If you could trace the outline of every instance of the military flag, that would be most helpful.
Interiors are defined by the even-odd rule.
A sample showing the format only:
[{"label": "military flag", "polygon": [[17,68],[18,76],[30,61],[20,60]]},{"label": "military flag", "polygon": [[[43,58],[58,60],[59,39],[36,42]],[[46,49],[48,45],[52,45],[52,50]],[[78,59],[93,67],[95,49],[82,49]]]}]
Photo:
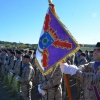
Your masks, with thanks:
[{"label": "military flag", "polygon": [[70,55],[79,49],[79,45],[78,44],[71,34],[67,29],[64,24],[60,21],[55,11],[55,9],[54,4],[50,3],[49,6],[49,7],[46,14],[43,26],[39,40],[38,45],[38,47],[36,53],[36,63],[40,71],[43,75],[46,75],[54,70],[58,65],[58,64],[64,60]]}]

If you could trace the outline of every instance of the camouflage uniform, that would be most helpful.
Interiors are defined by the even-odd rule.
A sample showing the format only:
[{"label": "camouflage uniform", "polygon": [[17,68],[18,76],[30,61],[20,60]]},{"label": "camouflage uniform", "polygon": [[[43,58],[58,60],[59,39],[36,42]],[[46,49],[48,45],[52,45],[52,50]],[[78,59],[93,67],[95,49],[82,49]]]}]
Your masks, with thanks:
[{"label": "camouflage uniform", "polygon": [[7,55],[8,54],[2,54],[1,61],[2,65],[1,66],[1,73],[2,79],[4,77],[5,73],[5,63]]},{"label": "camouflage uniform", "polygon": [[86,61],[88,60],[84,59],[78,63],[78,67],[80,65],[86,64],[88,62]]},{"label": "camouflage uniform", "polygon": [[94,60],[93,56],[89,56],[89,62],[93,62]]},{"label": "camouflage uniform", "polygon": [[[80,81],[77,79],[76,78],[76,82],[77,94],[77,98],[80,98],[81,93],[82,89]],[[78,63],[78,66],[82,65],[87,63],[87,61],[88,60],[84,59],[82,61]]]},{"label": "camouflage uniform", "polygon": [[21,84],[21,88],[22,96],[24,100],[31,100],[31,94],[32,84],[31,80],[34,75],[34,69],[32,67],[31,63],[30,63],[25,66],[27,67],[22,68],[22,74],[18,80]]},{"label": "camouflage uniform", "polygon": [[10,55],[8,55],[5,60],[4,69],[5,67],[4,74],[4,84],[7,85],[8,85],[8,74],[9,70],[6,68],[9,66],[10,62]]},{"label": "camouflage uniform", "polygon": [[15,64],[16,58],[15,56],[10,58],[10,62],[8,66],[7,65],[7,70],[8,70],[12,69]]},{"label": "camouflage uniform", "polygon": [[79,55],[80,54],[76,54],[76,63],[74,64],[78,65],[79,63],[81,54]]},{"label": "camouflage uniform", "polygon": [[9,56],[6,57],[5,70],[5,74],[9,73],[8,72],[8,71],[7,67],[10,65],[11,59],[11,57]]},{"label": "camouflage uniform", "polygon": [[37,87],[39,83],[39,71],[37,66],[35,62],[35,57],[33,57],[33,59],[31,61],[32,67],[34,68],[35,74],[33,78],[33,86]]},{"label": "camouflage uniform", "polygon": [[100,67],[99,65],[95,71],[94,68],[94,62],[91,62],[87,64],[80,66],[82,67],[82,71],[77,71],[77,74],[76,72],[75,77],[81,81],[83,85],[84,91],[84,100],[100,100],[100,99],[96,99],[95,93],[94,90],[94,86],[96,86],[98,90],[98,93],[100,93]]},{"label": "camouflage uniform", "polygon": [[61,86],[62,80],[62,73],[60,69],[60,67],[57,67],[53,72],[45,76],[44,76],[40,74],[39,76],[39,80],[40,88],[47,91],[47,95],[46,93],[43,97],[42,95],[42,100],[62,100],[62,90]]},{"label": "camouflage uniform", "polygon": [[11,85],[11,79],[12,77],[10,75],[10,70],[13,69],[14,65],[15,66],[16,61],[16,57],[15,56],[10,58],[10,63],[7,67],[8,73],[8,77],[9,85]]},{"label": "camouflage uniform", "polygon": [[17,77],[20,71],[21,66],[22,68],[22,58],[20,58],[16,60],[15,64],[12,69],[8,70],[14,74],[11,79],[12,87],[14,92],[19,92],[19,88],[18,83],[16,80],[16,75]]},{"label": "camouflage uniform", "polygon": [[71,55],[69,59],[71,63],[71,65],[74,65],[75,58],[75,54]]},{"label": "camouflage uniform", "polygon": [[63,76],[62,81],[62,100],[65,100],[66,92],[66,83],[64,78],[64,74]]},{"label": "camouflage uniform", "polygon": [[20,68],[22,65],[21,66],[22,62],[22,58],[20,58],[16,60],[15,66],[13,66],[12,70],[10,70],[13,74],[14,72],[15,77],[16,76],[18,75],[20,71]]}]

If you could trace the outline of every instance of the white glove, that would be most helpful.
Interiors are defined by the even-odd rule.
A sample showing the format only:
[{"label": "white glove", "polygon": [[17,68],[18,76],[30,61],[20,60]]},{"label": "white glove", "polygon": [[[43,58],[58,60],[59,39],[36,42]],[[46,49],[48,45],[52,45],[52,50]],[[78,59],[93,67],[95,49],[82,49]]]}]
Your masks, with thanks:
[{"label": "white glove", "polygon": [[10,76],[13,76],[14,75],[11,71],[10,74]]},{"label": "white glove", "polygon": [[76,74],[76,73],[78,69],[78,67],[74,65],[69,65],[66,63],[61,63],[60,66],[61,70],[63,73],[72,75]]},{"label": "white glove", "polygon": [[18,81],[20,77],[21,76],[17,76],[16,79]]},{"label": "white glove", "polygon": [[46,91],[41,89],[39,84],[38,86],[38,90],[40,94],[45,95],[46,93]]}]

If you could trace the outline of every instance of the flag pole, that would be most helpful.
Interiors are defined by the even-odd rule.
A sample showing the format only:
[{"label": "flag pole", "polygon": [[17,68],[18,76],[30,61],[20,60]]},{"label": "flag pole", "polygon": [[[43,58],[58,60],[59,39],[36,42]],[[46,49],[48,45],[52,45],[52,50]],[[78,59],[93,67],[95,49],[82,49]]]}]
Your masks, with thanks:
[{"label": "flag pole", "polygon": [[48,0],[49,4],[52,4],[52,0]]},{"label": "flag pole", "polygon": [[64,74],[65,84],[66,82],[66,87],[68,95],[69,100],[72,100],[72,96],[70,88],[69,80],[68,79],[68,75],[66,74]]},{"label": "flag pole", "polygon": [[[66,83],[66,87],[68,95],[69,100],[72,100],[72,96],[69,83],[68,76],[67,74],[64,74],[64,78]],[[54,5],[52,9],[51,9],[54,14],[56,15],[56,12],[54,7]],[[49,4],[52,4],[52,0],[48,0]]]}]

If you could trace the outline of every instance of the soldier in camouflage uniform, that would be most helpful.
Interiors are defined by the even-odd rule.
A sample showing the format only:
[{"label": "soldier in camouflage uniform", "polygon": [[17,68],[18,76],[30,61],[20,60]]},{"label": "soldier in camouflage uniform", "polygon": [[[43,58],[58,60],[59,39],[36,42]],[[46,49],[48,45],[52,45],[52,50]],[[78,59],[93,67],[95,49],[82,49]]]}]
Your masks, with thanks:
[{"label": "soldier in camouflage uniform", "polygon": [[69,56],[69,60],[73,66],[75,59],[75,54],[71,54],[73,55]]},{"label": "soldier in camouflage uniform", "polygon": [[19,74],[17,73],[19,73],[22,61],[22,55],[21,51],[17,51],[16,54],[17,61],[16,59],[15,67],[14,65],[13,68],[9,71],[12,72],[14,75],[15,73],[15,76]]},{"label": "soldier in camouflage uniform", "polygon": [[22,52],[20,51],[16,51],[16,57],[17,59],[13,67],[11,67],[13,68],[9,70],[10,72],[10,74],[12,77],[11,81],[13,90],[11,95],[9,96],[14,96],[16,92],[18,93],[19,92],[18,89],[19,87],[17,85],[16,76],[19,74],[20,70],[21,66],[22,68]]},{"label": "soldier in camouflage uniform", "polygon": [[31,100],[31,94],[32,84],[31,80],[34,75],[34,69],[33,69],[31,64],[30,61],[30,56],[26,55],[23,57],[23,65],[21,70],[20,71],[19,77],[18,75],[16,79],[16,80],[21,83],[21,88],[22,96],[23,100]]},{"label": "soldier in camouflage uniform", "polygon": [[93,55],[93,51],[89,51],[89,60],[87,61],[92,62],[94,61]]},{"label": "soldier in camouflage uniform", "polygon": [[33,56],[33,52],[32,51],[28,51],[28,55],[30,56],[30,62],[32,62]]},{"label": "soldier in camouflage uniform", "polygon": [[76,54],[75,61],[75,65],[79,65],[78,64],[80,60],[80,58],[82,51],[83,50],[78,50]]},{"label": "soldier in camouflage uniform", "polygon": [[10,54],[10,62],[7,67],[6,67],[8,71],[13,68],[15,61],[16,61],[15,52],[11,51]]},{"label": "soldier in camouflage uniform", "polygon": [[80,58],[78,65],[79,66],[87,63],[86,56],[86,54],[85,53],[81,53]]},{"label": "soldier in camouflage uniform", "polygon": [[7,55],[7,51],[6,50],[2,50],[1,59],[1,64],[2,62],[1,67],[1,77],[3,80],[5,73],[5,66]]},{"label": "soldier in camouflage uniform", "polygon": [[93,59],[94,57],[95,62],[91,62],[87,64],[79,66],[81,67],[79,68],[75,66],[70,65],[69,67],[69,65],[61,64],[61,69],[63,73],[64,71],[64,73],[73,75],[82,82],[84,90],[84,100],[100,100],[100,94],[99,96],[100,90],[100,42],[98,42],[95,47],[94,50],[93,55]]},{"label": "soldier in camouflage uniform", "polygon": [[8,72],[7,67],[9,66],[10,62],[11,59],[9,58],[11,58],[10,53],[11,50],[9,49],[7,49],[7,58],[6,56],[4,67],[5,67],[4,78],[4,84],[7,85],[9,84],[7,84],[8,82]]},{"label": "soldier in camouflage uniform", "polygon": [[[76,82],[77,94],[77,98],[78,100],[81,96],[81,93],[82,89],[80,81],[77,79],[76,78]],[[78,66],[82,65],[87,63],[86,56],[86,54],[85,53],[81,53],[80,58],[80,62],[79,60]]]},{"label": "soldier in camouflage uniform", "polygon": [[54,71],[49,74],[45,76],[44,77],[41,73],[39,76],[39,84],[41,89],[46,91],[46,94],[44,95],[42,95],[42,100],[62,100],[62,90],[61,86],[62,80],[62,73],[60,69],[60,67],[56,67],[58,68],[54,69]]},{"label": "soldier in camouflage uniform", "polygon": [[89,61],[89,52],[86,50],[85,52],[87,61]]},{"label": "soldier in camouflage uniform", "polygon": [[36,56],[36,52],[34,51],[33,55],[33,59],[31,61],[32,67],[34,68],[35,72],[35,74],[33,78],[33,85],[35,89],[36,90],[39,83],[39,73],[40,73],[38,68],[35,62]]},{"label": "soldier in camouflage uniform", "polygon": [[9,82],[8,86],[8,90],[11,89],[11,79],[12,77],[10,75],[10,70],[13,69],[13,68],[15,65],[16,60],[15,53],[16,52],[10,51],[10,58],[11,56],[9,65],[6,66],[6,68],[8,72],[8,82]]}]

